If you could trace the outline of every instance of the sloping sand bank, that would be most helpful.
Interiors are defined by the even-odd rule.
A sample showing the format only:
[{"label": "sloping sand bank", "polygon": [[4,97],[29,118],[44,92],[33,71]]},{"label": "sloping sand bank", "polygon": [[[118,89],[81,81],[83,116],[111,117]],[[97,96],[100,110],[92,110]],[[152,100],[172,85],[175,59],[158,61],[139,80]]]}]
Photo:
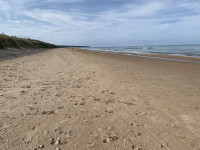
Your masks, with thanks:
[{"label": "sloping sand bank", "polygon": [[117,149],[122,150],[136,149],[147,150],[160,149],[185,150],[196,150],[200,149],[200,64],[162,60],[112,54],[107,54],[90,52],[73,49],[54,49],[45,52],[0,62],[0,149],[19,150],[31,150],[35,149],[53,150],[56,148],[63,150],[86,150],[90,149],[97,150],[113,150]]}]

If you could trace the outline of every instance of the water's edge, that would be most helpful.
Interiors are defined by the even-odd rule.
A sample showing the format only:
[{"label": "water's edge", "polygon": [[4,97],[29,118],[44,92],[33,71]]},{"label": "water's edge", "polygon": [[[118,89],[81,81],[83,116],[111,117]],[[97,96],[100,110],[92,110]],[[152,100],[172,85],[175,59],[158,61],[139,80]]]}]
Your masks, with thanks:
[{"label": "water's edge", "polygon": [[[159,53],[143,52],[138,53],[140,52],[138,52],[136,53],[132,51],[131,52],[129,51],[112,50],[108,50],[93,48],[81,48],[81,49],[93,52],[108,53],[118,54],[122,55],[138,57],[146,58],[157,59],[164,60],[175,61],[182,62],[195,63],[200,64],[200,56],[191,56],[180,54],[173,54]],[[189,60],[187,59],[190,58]],[[177,57],[179,58],[176,58]],[[196,60],[193,60],[194,59]]]},{"label": "water's edge", "polygon": [[200,45],[165,45],[161,46],[127,46],[109,47],[96,47],[82,48],[85,49],[93,51],[101,51],[110,52],[127,53],[140,54],[157,55],[155,54],[161,55],[159,54],[164,55],[180,56],[191,57],[200,57]]}]

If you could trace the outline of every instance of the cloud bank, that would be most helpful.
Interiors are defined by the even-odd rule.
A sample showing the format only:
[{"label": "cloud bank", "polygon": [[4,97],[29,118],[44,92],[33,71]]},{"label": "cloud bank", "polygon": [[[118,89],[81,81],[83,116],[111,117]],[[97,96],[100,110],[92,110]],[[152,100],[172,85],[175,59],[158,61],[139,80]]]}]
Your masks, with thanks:
[{"label": "cloud bank", "polygon": [[200,6],[200,1],[196,0],[178,0],[180,1],[172,0],[161,1],[155,0],[143,0],[131,2],[127,0],[109,0],[105,1],[87,0],[43,0],[45,1],[33,0],[28,1],[22,0],[0,0],[0,31],[10,35],[15,35],[25,37],[29,37],[57,44],[74,45],[110,46],[113,45],[150,45],[155,44],[189,44],[200,43]]}]

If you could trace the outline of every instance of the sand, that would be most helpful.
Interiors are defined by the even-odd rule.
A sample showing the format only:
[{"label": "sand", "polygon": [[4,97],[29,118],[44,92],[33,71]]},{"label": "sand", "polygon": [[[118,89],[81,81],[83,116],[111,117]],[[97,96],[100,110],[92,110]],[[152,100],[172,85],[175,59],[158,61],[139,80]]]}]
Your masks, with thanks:
[{"label": "sand", "polygon": [[86,150],[90,149],[97,150],[129,150],[133,149],[150,150],[156,149],[187,150],[200,150],[200,64],[162,60],[121,55],[90,52],[76,49],[63,49],[53,49],[32,55],[20,57],[14,59],[6,60],[0,62],[0,149],[19,150],[52,150],[59,148],[62,150]]}]

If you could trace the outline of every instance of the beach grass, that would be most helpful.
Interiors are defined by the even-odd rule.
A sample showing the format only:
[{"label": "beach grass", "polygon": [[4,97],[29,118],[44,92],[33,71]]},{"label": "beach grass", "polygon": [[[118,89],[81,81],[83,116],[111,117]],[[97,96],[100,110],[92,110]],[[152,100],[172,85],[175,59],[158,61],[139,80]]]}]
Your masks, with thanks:
[{"label": "beach grass", "polygon": [[4,34],[0,34],[0,49],[14,48],[15,49],[32,48],[30,49],[46,48],[55,48],[58,46],[49,43],[43,42],[41,41],[28,38],[21,38],[14,36],[9,36]]}]

